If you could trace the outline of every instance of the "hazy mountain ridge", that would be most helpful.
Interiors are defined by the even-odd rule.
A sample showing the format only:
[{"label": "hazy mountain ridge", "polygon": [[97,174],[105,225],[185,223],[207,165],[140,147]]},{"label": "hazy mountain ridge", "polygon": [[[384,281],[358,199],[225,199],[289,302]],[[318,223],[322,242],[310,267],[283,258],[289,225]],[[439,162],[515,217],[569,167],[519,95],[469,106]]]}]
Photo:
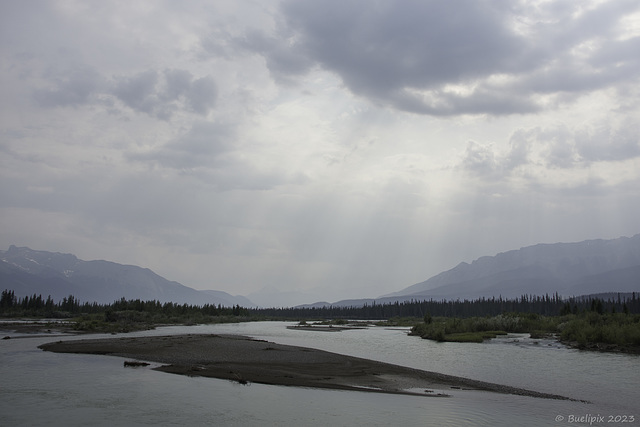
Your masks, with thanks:
[{"label": "hazy mountain ridge", "polygon": [[599,239],[573,243],[540,244],[500,253],[494,256],[483,256],[470,263],[462,262],[452,269],[440,273],[423,282],[418,283],[396,292],[373,299],[343,300],[328,304],[324,302],[304,305],[310,307],[327,305],[344,306],[370,304],[374,301],[379,304],[428,299],[474,299],[484,297],[516,298],[526,294],[540,295],[558,293],[565,297],[613,292],[640,292],[640,234],[630,237],[624,237],[608,240]]},{"label": "hazy mountain ridge", "polygon": [[[486,256],[479,258],[471,263],[464,263],[424,281],[383,297],[407,296],[455,298],[474,298],[480,296],[491,296],[516,297],[523,294],[540,294],[556,292],[566,296],[589,293],[613,291],[640,291],[640,277],[637,270],[640,266],[640,233],[630,238],[625,237],[609,240],[590,240],[574,243],[540,244],[498,254],[492,257]],[[617,289],[609,288],[615,284]],[[615,277],[615,283],[609,283]]]},{"label": "hazy mountain ridge", "polygon": [[[629,238],[625,237],[609,240],[591,240],[573,243],[539,244],[476,259],[470,263],[462,262],[455,267],[397,292],[374,298],[344,300],[332,303],[322,302],[302,305],[298,307],[339,306],[354,306],[375,303],[379,304],[428,299],[473,299],[483,297],[517,298],[524,294],[543,295],[557,292],[564,297],[613,292],[640,292],[640,234]],[[208,303],[227,306],[238,304],[245,307],[256,306],[248,298],[214,290],[200,291],[166,279],[145,268],[106,261],[83,261],[73,255],[20,248],[12,245],[8,251],[0,251],[0,289],[13,289],[18,296],[37,294],[50,295],[57,301],[71,294],[83,301],[109,303],[119,298],[166,301],[199,305]],[[265,289],[254,294],[263,300],[258,303],[262,306],[287,306],[288,293]]]},{"label": "hazy mountain ridge", "polygon": [[125,265],[102,260],[84,261],[71,254],[32,250],[25,247],[18,247],[11,245],[8,251],[0,251],[0,288],[14,290],[17,296],[41,294],[45,297],[49,295],[56,301],[71,295],[82,301],[91,302],[110,303],[123,297],[127,299],[156,300],[163,302],[198,305],[211,304],[229,306],[238,304],[245,307],[255,306],[246,297],[234,296],[222,291],[202,291],[193,289],[174,281],[170,281],[158,275],[149,269],[131,265]]},{"label": "hazy mountain ridge", "polygon": [[441,273],[427,280],[408,287],[400,291],[383,296],[393,296],[422,294],[426,291],[461,283],[477,281],[492,275],[514,271],[520,268],[538,268],[547,276],[563,282],[615,270],[640,265],[640,233],[630,238],[625,237],[609,240],[590,240],[574,243],[539,244],[501,253],[494,256],[484,256],[477,259],[470,264],[464,262],[450,270]]}]

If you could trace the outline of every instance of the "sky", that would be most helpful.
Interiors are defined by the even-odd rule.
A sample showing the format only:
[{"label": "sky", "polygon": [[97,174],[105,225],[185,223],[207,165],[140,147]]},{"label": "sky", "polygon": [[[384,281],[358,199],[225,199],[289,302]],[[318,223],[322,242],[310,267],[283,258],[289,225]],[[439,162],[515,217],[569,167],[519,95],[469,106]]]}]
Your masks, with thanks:
[{"label": "sky", "polygon": [[589,1],[426,1],[401,0],[252,1],[0,1],[0,250],[15,245],[141,266],[192,288],[221,290],[271,306],[381,296],[425,280],[464,261],[535,244],[630,236],[640,233],[640,4],[637,0]]}]

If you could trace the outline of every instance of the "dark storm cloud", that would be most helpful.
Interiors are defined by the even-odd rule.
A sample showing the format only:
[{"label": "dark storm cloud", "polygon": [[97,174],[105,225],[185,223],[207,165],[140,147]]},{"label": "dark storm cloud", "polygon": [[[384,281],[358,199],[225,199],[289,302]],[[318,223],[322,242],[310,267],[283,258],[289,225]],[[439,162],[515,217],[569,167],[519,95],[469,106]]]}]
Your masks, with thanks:
[{"label": "dark storm cloud", "polygon": [[326,67],[338,72],[355,92],[387,91],[410,87],[429,87],[474,76],[487,74],[517,64],[511,58],[517,57],[523,42],[512,35],[495,9],[488,4],[476,1],[464,3],[411,1],[402,3],[384,2],[365,3],[357,1],[311,3],[287,2],[283,8],[286,18],[292,27],[301,33],[301,44],[310,55]]},{"label": "dark storm cloud", "polygon": [[[238,46],[262,54],[270,71],[276,80],[290,80],[318,67],[337,74],[353,93],[401,110],[428,115],[487,114],[497,115],[532,112],[550,106],[531,97],[540,94],[558,95],[554,102],[566,100],[561,94],[572,93],[576,95],[606,87],[621,81],[638,78],[637,55],[638,39],[614,40],[616,27],[623,16],[638,7],[638,3],[625,1],[602,4],[582,13],[565,3],[538,4],[482,1],[337,1],[321,2],[283,2],[282,21],[273,34],[253,32],[238,42]],[[580,50],[585,42],[593,42],[593,46]],[[463,85],[462,89],[450,85]]]}]

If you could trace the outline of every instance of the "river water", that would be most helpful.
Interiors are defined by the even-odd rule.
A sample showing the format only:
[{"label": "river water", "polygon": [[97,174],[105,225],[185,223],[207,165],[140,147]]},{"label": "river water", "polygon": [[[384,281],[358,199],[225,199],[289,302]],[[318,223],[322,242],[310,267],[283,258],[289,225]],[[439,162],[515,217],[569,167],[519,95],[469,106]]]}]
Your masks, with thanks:
[{"label": "river water", "polygon": [[550,340],[534,340],[525,335],[513,335],[481,344],[437,343],[406,335],[409,329],[376,327],[338,332],[318,332],[286,329],[293,323],[273,322],[250,323],[159,328],[155,330],[126,334],[132,336],[195,333],[227,333],[245,335],[278,343],[310,347],[422,369],[567,396],[592,403],[572,402],[451,389],[434,391],[450,394],[449,398],[404,396],[361,392],[323,390],[254,384],[242,385],[223,380],[172,375],[145,368],[123,368],[123,359],[109,356],[61,354],[40,351],[37,345],[59,339],[80,339],[90,337],[26,337],[12,333],[12,339],[0,341],[0,426],[95,426],[180,425],[297,426],[422,425],[427,426],[502,425],[507,426],[622,425],[640,425],[640,356],[587,352],[567,348]]}]

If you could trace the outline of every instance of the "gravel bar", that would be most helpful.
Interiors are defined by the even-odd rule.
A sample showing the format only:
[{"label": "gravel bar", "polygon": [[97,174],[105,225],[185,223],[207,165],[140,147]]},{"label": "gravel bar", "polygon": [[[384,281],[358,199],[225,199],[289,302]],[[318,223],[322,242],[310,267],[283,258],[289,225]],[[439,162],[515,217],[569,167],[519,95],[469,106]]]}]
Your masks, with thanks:
[{"label": "gravel bar", "polygon": [[449,397],[452,389],[477,390],[552,399],[574,400],[566,397],[416,369],[308,348],[278,344],[243,336],[231,335],[210,335],[190,334],[184,335],[95,339],[51,342],[38,347],[44,350],[61,353],[75,353],[109,355],[162,364],[152,369],[181,375],[211,377],[234,381],[244,384],[256,383],[277,385],[429,396]]}]

